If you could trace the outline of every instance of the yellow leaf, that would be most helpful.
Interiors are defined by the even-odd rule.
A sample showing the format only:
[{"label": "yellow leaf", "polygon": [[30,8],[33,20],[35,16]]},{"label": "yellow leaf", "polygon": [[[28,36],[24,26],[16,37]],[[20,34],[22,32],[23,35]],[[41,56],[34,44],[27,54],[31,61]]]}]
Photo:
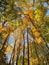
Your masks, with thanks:
[{"label": "yellow leaf", "polygon": [[43,42],[42,38],[40,37],[38,38],[36,38],[37,43],[39,43],[39,44]]},{"label": "yellow leaf", "polygon": [[6,38],[8,34],[4,33],[3,36],[4,40]]},{"label": "yellow leaf", "polygon": [[35,32],[36,30],[36,29],[33,25],[31,29],[32,29],[32,32]]},{"label": "yellow leaf", "polygon": [[34,37],[39,37],[40,33],[36,31],[37,32],[32,33],[36,36]]},{"label": "yellow leaf", "polygon": [[2,32],[2,26],[0,24],[0,32]]},{"label": "yellow leaf", "polygon": [[5,53],[8,54],[12,49],[12,48],[9,44],[8,47],[6,49]]},{"label": "yellow leaf", "polygon": [[29,13],[28,10],[24,11],[25,16],[26,15],[30,14]]}]

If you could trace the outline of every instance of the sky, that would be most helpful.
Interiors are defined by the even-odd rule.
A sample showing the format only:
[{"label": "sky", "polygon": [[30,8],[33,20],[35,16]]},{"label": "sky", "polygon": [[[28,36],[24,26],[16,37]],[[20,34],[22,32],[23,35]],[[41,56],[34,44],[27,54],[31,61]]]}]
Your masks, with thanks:
[{"label": "sky", "polygon": [[49,9],[46,14],[47,15],[49,15]]},{"label": "sky", "polygon": [[14,46],[15,39],[13,35],[11,34],[8,40],[8,43],[12,46]]},{"label": "sky", "polygon": [[[48,7],[48,4],[47,3],[43,3],[44,6]],[[49,15],[49,10],[48,8],[46,15]]]}]

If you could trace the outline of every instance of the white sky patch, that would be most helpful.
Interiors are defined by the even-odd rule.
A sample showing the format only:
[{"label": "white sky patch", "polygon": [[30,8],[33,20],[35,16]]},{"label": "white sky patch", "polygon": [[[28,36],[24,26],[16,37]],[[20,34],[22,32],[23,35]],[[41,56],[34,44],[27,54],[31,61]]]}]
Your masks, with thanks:
[{"label": "white sky patch", "polygon": [[42,4],[45,6],[46,8],[48,5],[46,2]]},{"label": "white sky patch", "polygon": [[15,39],[13,35],[12,34],[9,36],[8,43],[12,46],[14,46]]},{"label": "white sky patch", "polygon": [[25,17],[23,13],[20,18],[23,19]]}]

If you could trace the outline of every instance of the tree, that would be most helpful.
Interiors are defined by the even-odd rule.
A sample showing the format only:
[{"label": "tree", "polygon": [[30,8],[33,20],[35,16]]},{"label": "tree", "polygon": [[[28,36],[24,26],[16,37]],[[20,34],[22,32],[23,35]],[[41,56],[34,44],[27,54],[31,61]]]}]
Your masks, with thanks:
[{"label": "tree", "polygon": [[[48,26],[49,22],[49,19],[46,15],[47,9],[49,9],[42,4],[46,1],[47,4],[47,1],[45,0],[33,0],[33,3],[28,0],[27,1],[25,0],[20,0],[22,1],[18,0],[0,0],[0,13],[1,11],[0,15],[1,13],[0,18],[0,40],[1,40],[0,42],[2,46],[1,45],[0,54],[0,59],[1,63],[0,64],[5,65],[4,64],[6,65],[7,61],[6,56],[7,53],[5,53],[6,51],[6,49],[8,53],[12,51],[11,57],[9,63],[9,65],[15,65],[13,64],[19,65],[23,65],[21,64],[26,65],[33,65],[31,64],[36,65],[49,65],[49,57],[48,59],[49,50],[47,46],[47,42],[49,42],[49,35],[48,37],[49,31],[49,24]],[[8,42],[7,42],[10,36],[10,33],[12,32],[14,37],[16,41],[15,42],[13,47],[12,45],[12,50],[10,51],[7,50],[8,48]],[[9,46],[11,46],[10,43]],[[37,4],[38,2],[38,6]],[[25,31],[25,35],[24,33]],[[3,60],[3,64],[2,63]]]}]

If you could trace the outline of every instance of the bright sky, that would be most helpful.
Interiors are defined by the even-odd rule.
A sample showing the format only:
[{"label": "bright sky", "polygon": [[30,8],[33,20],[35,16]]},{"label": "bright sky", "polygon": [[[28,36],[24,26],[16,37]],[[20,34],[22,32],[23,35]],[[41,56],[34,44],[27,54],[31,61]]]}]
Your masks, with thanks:
[{"label": "bright sky", "polygon": [[49,15],[49,9],[46,14]]},{"label": "bright sky", "polygon": [[[47,3],[43,3],[43,5],[47,7],[49,5]],[[49,15],[49,10],[48,8],[46,15]]]},{"label": "bright sky", "polygon": [[12,46],[14,46],[15,39],[13,35],[11,34],[8,40],[8,43]]}]

